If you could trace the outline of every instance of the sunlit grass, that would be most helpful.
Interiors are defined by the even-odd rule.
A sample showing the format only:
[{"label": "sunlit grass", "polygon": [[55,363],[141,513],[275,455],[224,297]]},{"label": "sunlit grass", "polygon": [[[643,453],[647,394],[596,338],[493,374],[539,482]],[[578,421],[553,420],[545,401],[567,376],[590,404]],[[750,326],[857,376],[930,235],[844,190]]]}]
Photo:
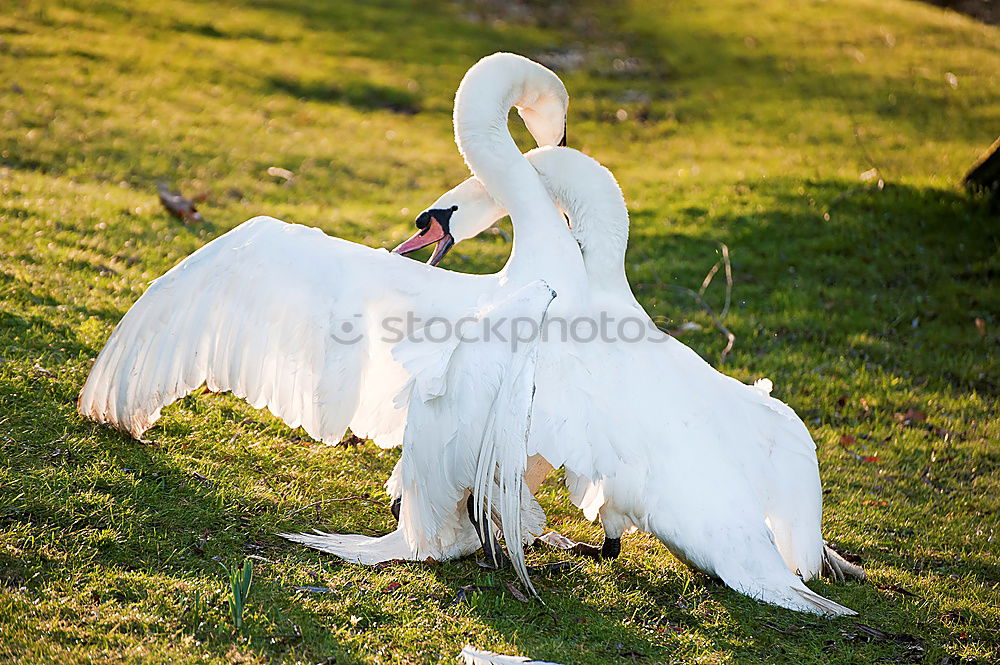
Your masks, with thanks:
[{"label": "sunlit grass", "polygon": [[[907,1],[752,2],[532,5],[534,20],[484,4],[262,0],[251,3],[8,2],[0,14],[0,597],[0,661],[41,662],[450,662],[464,644],[567,663],[648,662],[993,662],[999,658],[998,524],[998,234],[986,204],[961,192],[960,177],[1000,127],[1000,31],[957,15]],[[406,236],[415,214],[467,174],[451,138],[450,105],[460,75],[479,57],[500,48],[575,64],[560,70],[572,94],[569,140],[616,171],[633,213],[627,270],[639,300],[671,328],[692,320],[703,327],[681,338],[714,363],[725,342],[696,303],[670,286],[699,287],[724,241],[731,251],[736,286],[726,323],[738,338],[724,370],[746,381],[767,375],[814,432],[826,491],[824,529],[831,541],[863,558],[871,580],[864,584],[815,583],[816,590],[861,612],[859,619],[831,622],[761,606],[680,565],[652,537],[629,536],[617,562],[574,560],[572,568],[536,578],[546,605],[519,602],[504,586],[514,575],[484,571],[472,560],[363,570],[287,543],[272,534],[315,527],[374,534],[393,527],[381,486],[397,457],[369,446],[324,447],[231,397],[202,394],[183,399],[140,444],[78,418],[73,403],[92,361],[117,321],[154,278],[212,237],[261,212],[375,246],[392,246]],[[482,272],[499,268],[510,249],[502,234],[487,234],[452,251],[450,268]],[[598,540],[601,529],[582,520],[554,479],[540,493],[553,527],[579,539]],[[250,557],[255,574],[242,637],[234,636],[225,571]],[[186,227],[158,207],[154,183],[161,178],[195,196],[208,223]],[[536,549],[528,554],[531,566],[568,559],[562,553]],[[720,309],[725,282],[716,278],[705,299]],[[871,638],[857,623],[918,640]],[[266,175],[270,165],[293,171],[292,181]]]}]

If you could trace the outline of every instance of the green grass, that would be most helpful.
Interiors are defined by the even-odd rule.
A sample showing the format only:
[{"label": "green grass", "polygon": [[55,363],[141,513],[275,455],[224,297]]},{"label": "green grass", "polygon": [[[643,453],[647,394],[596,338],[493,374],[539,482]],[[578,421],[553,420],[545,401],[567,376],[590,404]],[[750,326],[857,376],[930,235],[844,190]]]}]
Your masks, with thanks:
[{"label": "green grass", "polygon": [[[449,663],[464,643],[566,663],[657,662],[746,663],[995,662],[1000,659],[1000,548],[998,536],[1000,262],[997,221],[985,202],[962,192],[959,179],[1000,127],[1000,29],[904,0],[639,2],[608,9],[594,3],[491,15],[482,4],[260,0],[252,2],[0,2],[0,614],[0,662]],[[370,446],[326,448],[229,396],[196,395],[174,406],[143,444],[82,420],[74,411],[75,396],[111,328],[152,279],[212,237],[261,212],[372,245],[391,246],[407,235],[414,214],[467,175],[451,139],[450,99],[465,68],[499,48],[536,56],[561,50],[583,55],[581,66],[562,73],[572,94],[569,141],[614,169],[631,205],[633,226],[627,269],[640,301],[672,327],[691,320],[705,326],[682,339],[714,362],[724,342],[698,307],[671,285],[698,287],[724,241],[731,248],[735,281],[728,324],[738,338],[725,370],[745,381],[767,375],[814,432],[826,491],[824,532],[842,548],[862,556],[870,582],[814,585],[821,593],[860,611],[860,618],[827,621],[759,605],[684,567],[646,535],[626,537],[622,558],[608,564],[573,558],[570,570],[536,577],[545,604],[519,602],[505,587],[513,573],[484,571],[471,559],[433,566],[352,567],[283,541],[274,532],[316,527],[374,534],[393,528],[380,485],[397,457]],[[155,181],[162,178],[203,197],[204,225],[186,226],[163,213],[155,198]],[[502,235],[487,234],[454,250],[449,268],[495,271],[510,249]],[[233,635],[225,570],[252,556],[254,571],[242,638]],[[551,480],[540,497],[554,527],[578,538],[598,539]],[[566,560],[562,553],[534,550],[531,565]],[[296,173],[290,185],[265,173],[270,165]],[[913,638],[873,638],[858,623]],[[718,277],[706,297],[717,308],[724,295]],[[875,167],[885,185],[859,179]],[[328,587],[331,593],[296,592],[305,585]]]}]

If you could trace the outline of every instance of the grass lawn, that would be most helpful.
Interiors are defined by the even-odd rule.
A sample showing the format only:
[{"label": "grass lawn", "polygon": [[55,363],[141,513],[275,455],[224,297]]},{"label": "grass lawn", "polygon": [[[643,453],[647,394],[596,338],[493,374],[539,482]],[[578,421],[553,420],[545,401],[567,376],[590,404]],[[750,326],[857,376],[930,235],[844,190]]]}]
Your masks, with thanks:
[{"label": "grass lawn", "polygon": [[[557,5],[385,0],[358,4],[317,1],[0,0],[0,662],[41,663],[450,663],[464,644],[565,663],[991,663],[1000,661],[1000,355],[1000,224],[985,202],[962,192],[960,178],[1000,129],[1000,31],[963,16],[905,0],[648,2]],[[699,322],[682,340],[716,363],[724,342],[704,312],[675,286],[698,287],[727,244],[736,282],[726,323],[738,337],[724,370],[746,381],[768,375],[814,433],[825,487],[824,533],[843,551],[859,555],[871,578],[866,583],[812,584],[817,591],[860,612],[857,618],[829,621],[759,605],[678,564],[657,541],[642,535],[626,536],[622,558],[604,564],[536,548],[528,563],[572,562],[565,570],[535,577],[545,604],[517,600],[512,571],[486,572],[473,560],[364,570],[282,541],[274,532],[314,528],[374,534],[393,528],[381,485],[397,457],[372,446],[327,447],[226,395],[192,395],[173,407],[141,443],[79,418],[73,402],[95,357],[115,324],[151,280],[205,242],[255,214],[268,214],[371,245],[392,246],[408,235],[414,215],[467,174],[451,138],[450,105],[460,76],[480,56],[501,49],[549,59],[571,90],[569,143],[601,160],[617,174],[633,213],[627,271],[639,300],[669,328]],[[504,232],[460,245],[445,263],[454,270],[494,271],[510,251]],[[600,527],[584,522],[553,478],[541,490],[552,527],[579,539],[598,540]],[[235,637],[228,614],[225,570],[249,557],[254,570],[243,636]],[[154,193],[159,178],[203,198],[204,224],[186,225],[163,212]],[[720,310],[725,283],[717,276],[705,298]],[[294,172],[291,182],[267,174],[272,165]]]}]

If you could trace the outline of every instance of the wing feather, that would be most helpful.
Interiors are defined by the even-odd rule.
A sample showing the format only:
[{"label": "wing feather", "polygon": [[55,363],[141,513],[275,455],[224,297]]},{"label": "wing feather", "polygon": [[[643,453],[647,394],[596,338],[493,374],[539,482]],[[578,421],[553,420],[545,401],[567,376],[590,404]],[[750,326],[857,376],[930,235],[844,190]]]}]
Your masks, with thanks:
[{"label": "wing feather", "polygon": [[[461,338],[457,336],[442,345],[414,342],[399,343],[394,354],[413,376],[407,387],[409,404],[402,456],[402,499],[400,525],[415,551],[441,549],[447,526],[454,518],[455,510],[471,490],[480,509],[477,513],[498,514],[514,568],[530,590],[522,546],[525,537],[539,534],[525,533],[525,508],[531,497],[523,482],[527,456],[527,442],[539,337],[514,345],[505,340],[476,335]],[[538,331],[554,294],[541,280],[524,287],[471,317],[479,331],[483,322],[531,320]]]},{"label": "wing feather", "polygon": [[[377,316],[380,297],[411,304],[429,290],[453,291],[458,302],[470,292],[461,287],[472,282],[464,276],[438,271],[397,256],[330,237],[316,230],[261,216],[244,223],[196,251],[153,283],[121,320],[98,357],[81,392],[77,406],[83,415],[119,428],[138,438],[159,419],[162,408],[204,384],[214,392],[230,391],[259,409],[265,407],[292,427],[302,425],[311,436],[333,444],[340,440],[362,401],[377,403],[398,392],[405,381],[405,373],[387,369],[365,379],[370,364],[367,338],[352,344],[337,336],[339,323],[356,317],[360,331],[365,331],[364,314]],[[402,431],[405,409],[378,407],[378,430],[388,432]],[[363,401],[366,388],[374,395]]]}]

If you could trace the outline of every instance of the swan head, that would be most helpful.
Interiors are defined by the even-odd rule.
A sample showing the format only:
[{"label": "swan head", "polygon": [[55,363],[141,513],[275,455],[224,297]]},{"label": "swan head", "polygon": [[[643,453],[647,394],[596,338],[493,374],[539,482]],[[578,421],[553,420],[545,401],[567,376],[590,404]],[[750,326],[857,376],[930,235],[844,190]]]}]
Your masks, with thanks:
[{"label": "swan head", "polygon": [[512,80],[520,77],[520,91],[513,103],[526,127],[538,146],[567,146],[567,118],[569,102],[569,94],[561,79],[552,71],[538,63],[519,55],[507,53],[498,53],[483,59],[495,67],[505,69]]},{"label": "swan head", "polygon": [[[598,162],[585,154],[569,148],[547,146],[530,150],[524,156],[539,174],[549,195],[567,218],[572,236],[580,247],[588,273],[600,280],[599,275],[607,275],[617,284],[624,275],[623,266],[628,239],[629,220],[627,207],[621,190],[612,173]],[[476,177],[471,177],[439,198],[417,217],[417,233],[393,251],[406,254],[436,242],[439,243],[428,263],[437,265],[453,245],[482,233],[507,214]]]},{"label": "swan head", "polygon": [[529,100],[526,104],[523,98],[516,106],[519,115],[538,146],[567,146],[567,119],[568,97],[563,86],[556,87],[551,84],[528,93]]},{"label": "swan head", "polygon": [[539,146],[566,145],[566,130],[569,94],[561,79],[551,70],[536,62],[517,54],[500,52],[483,58],[470,68],[464,77],[456,94],[455,107],[456,136],[460,147],[469,140],[475,141],[480,132],[494,141],[499,122],[505,125],[509,107],[514,106],[529,132]]},{"label": "swan head", "polygon": [[436,243],[434,251],[428,263],[436,266],[455,244],[475,236],[484,231],[506,215],[505,211],[496,203],[479,180],[473,177],[468,179],[442,196],[417,216],[415,223],[417,232],[392,251],[404,255]]}]

